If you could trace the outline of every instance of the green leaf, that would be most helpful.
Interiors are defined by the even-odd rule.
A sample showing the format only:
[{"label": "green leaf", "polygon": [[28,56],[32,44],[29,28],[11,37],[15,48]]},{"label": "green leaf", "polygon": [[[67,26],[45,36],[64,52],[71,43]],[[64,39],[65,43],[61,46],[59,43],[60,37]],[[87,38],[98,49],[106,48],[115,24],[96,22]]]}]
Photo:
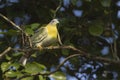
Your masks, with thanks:
[{"label": "green leaf", "polygon": [[26,28],[25,31],[27,34],[32,35],[34,34],[34,31],[30,28]]},{"label": "green leaf", "polygon": [[46,68],[44,65],[36,63],[37,62],[34,62],[26,64],[25,68],[25,72],[29,73],[34,74],[44,71]]},{"label": "green leaf", "polygon": [[56,80],[66,80],[66,75],[62,72],[57,72],[55,73],[50,75],[50,77],[54,78]]},{"label": "green leaf", "polygon": [[19,78],[23,76],[25,75],[19,71],[15,73],[18,75],[16,75],[18,79]]},{"label": "green leaf", "polygon": [[4,73],[7,69],[8,71],[8,69],[10,65],[11,64],[7,62],[3,62],[1,65],[1,69]]},{"label": "green leaf", "polygon": [[8,70],[11,66],[13,67],[17,70],[20,66],[20,64],[16,62],[11,64],[12,63],[4,62],[1,64],[1,68],[4,73],[7,69]]},{"label": "green leaf", "polygon": [[38,23],[34,23],[30,25],[31,27],[31,29],[35,29],[39,27],[41,25]]},{"label": "green leaf", "polygon": [[27,77],[20,80],[33,80],[34,77],[32,75],[31,77]]},{"label": "green leaf", "polygon": [[11,60],[13,58],[8,55],[5,55],[5,57],[7,60]]},{"label": "green leaf", "polygon": [[5,73],[5,76],[8,77],[15,77],[19,78],[19,77],[23,76],[23,74],[17,71],[16,72],[14,71],[9,71]]},{"label": "green leaf", "polygon": [[103,30],[103,25],[102,21],[97,21],[93,22],[91,25],[90,23],[89,29],[89,33],[94,36],[100,36],[103,32],[104,28]]},{"label": "green leaf", "polygon": [[16,62],[15,63],[11,63],[13,64],[9,65],[15,67],[16,71],[20,66],[20,64]]},{"label": "green leaf", "polygon": [[101,3],[103,7],[110,7],[111,3],[111,0],[100,0]]},{"label": "green leaf", "polygon": [[5,76],[8,77],[16,77],[17,75],[17,73],[13,71],[9,71],[5,73]]},{"label": "green leaf", "polygon": [[39,80],[45,80],[42,75],[39,75]]},{"label": "green leaf", "polygon": [[13,57],[17,57],[24,54],[23,52],[17,52],[11,55],[15,56]]}]

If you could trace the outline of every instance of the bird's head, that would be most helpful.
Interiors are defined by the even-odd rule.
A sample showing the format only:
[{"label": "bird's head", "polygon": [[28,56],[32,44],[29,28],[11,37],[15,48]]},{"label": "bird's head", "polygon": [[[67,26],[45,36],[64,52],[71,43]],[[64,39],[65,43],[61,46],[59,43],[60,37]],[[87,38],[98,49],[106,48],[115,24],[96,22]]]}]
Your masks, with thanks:
[{"label": "bird's head", "polygon": [[50,23],[50,24],[55,25],[59,23],[58,19],[53,19]]}]

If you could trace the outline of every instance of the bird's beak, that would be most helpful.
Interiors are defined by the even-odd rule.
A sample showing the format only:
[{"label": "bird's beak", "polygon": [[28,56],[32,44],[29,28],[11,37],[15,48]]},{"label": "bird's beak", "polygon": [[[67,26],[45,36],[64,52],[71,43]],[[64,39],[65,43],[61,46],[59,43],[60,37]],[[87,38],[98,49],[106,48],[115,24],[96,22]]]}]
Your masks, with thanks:
[{"label": "bird's beak", "polygon": [[59,19],[56,19],[56,23],[59,23]]},{"label": "bird's beak", "polygon": [[58,19],[56,23],[59,23]]}]

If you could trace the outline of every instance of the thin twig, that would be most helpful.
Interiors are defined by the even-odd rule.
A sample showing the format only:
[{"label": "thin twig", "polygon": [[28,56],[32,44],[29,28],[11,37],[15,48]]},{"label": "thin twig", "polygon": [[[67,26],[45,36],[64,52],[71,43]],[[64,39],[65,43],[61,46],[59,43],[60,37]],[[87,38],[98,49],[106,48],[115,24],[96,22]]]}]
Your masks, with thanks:
[{"label": "thin twig", "polygon": [[[67,49],[72,50],[78,53],[79,54],[81,54],[79,55],[93,60],[97,60],[97,61],[110,63],[115,64],[120,66],[120,61],[113,60],[108,58],[104,58],[99,56],[100,57],[96,56],[90,54],[92,53],[88,53],[76,48],[72,46],[54,46],[50,47],[44,47],[43,50],[50,50],[63,49]],[[14,50],[23,51],[24,52],[36,50],[38,51],[40,49],[36,48],[31,48],[29,49],[12,49]]]},{"label": "thin twig", "polygon": [[0,16],[11,24],[15,27],[22,32],[22,35],[24,32],[25,36],[29,39],[28,40],[30,47],[32,47],[31,41],[29,35],[20,28],[21,27],[17,25],[12,21],[2,14],[0,12]]},{"label": "thin twig", "polygon": [[19,30],[22,31],[23,31],[21,28],[9,19],[7,17],[0,13],[0,16],[10,23]]},{"label": "thin twig", "polygon": [[4,55],[8,53],[8,52],[13,48],[9,47],[3,51],[0,55],[0,59],[2,59]]},{"label": "thin twig", "polygon": [[114,37],[114,42],[113,46],[114,50],[113,56],[115,59],[116,60],[120,61],[120,57],[119,59],[117,52],[117,48],[116,39]]},{"label": "thin twig", "polygon": [[57,11],[59,10],[62,4],[62,0],[58,0],[60,1],[59,4],[54,13],[53,18],[57,17],[56,16]]}]

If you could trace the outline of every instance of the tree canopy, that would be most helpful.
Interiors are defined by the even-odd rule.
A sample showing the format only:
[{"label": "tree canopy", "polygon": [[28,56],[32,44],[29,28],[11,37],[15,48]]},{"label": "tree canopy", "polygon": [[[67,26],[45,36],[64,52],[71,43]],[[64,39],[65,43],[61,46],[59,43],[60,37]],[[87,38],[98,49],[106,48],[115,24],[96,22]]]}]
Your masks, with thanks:
[{"label": "tree canopy", "polygon": [[[120,68],[119,70],[120,64],[120,24],[120,0],[0,0],[0,62],[1,66],[0,75],[1,73],[0,80],[11,80],[119,80],[120,78]],[[53,18],[57,18],[60,22],[57,27],[60,34],[61,40],[63,44],[61,47],[57,44],[51,46],[53,47],[44,47],[42,51],[36,48],[30,47],[30,37],[34,35],[39,28],[44,26],[50,22]],[[23,65],[19,62],[22,56],[27,57],[26,65]]]}]

